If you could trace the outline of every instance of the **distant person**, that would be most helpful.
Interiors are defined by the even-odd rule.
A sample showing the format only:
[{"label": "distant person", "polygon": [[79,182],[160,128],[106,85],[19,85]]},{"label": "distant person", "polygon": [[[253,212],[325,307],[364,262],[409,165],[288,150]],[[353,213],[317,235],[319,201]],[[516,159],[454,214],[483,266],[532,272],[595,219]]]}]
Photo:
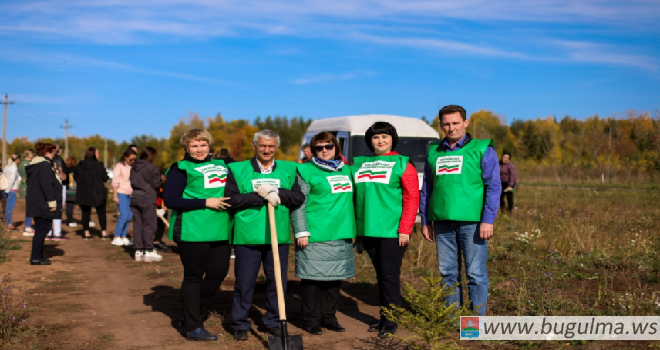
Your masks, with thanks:
[{"label": "distant person", "polygon": [[83,160],[75,167],[76,185],[76,202],[80,207],[82,211],[83,239],[91,239],[93,238],[89,231],[91,212],[93,206],[96,210],[101,230],[101,238],[108,238],[106,227],[106,207],[107,191],[105,184],[109,179],[107,172],[103,164],[98,161],[99,155],[99,151],[94,147],[89,147],[86,152]]},{"label": "distant person", "polygon": [[213,155],[213,159],[218,159],[223,161],[227,165],[236,161],[232,158],[230,153],[228,149],[224,148],[222,148],[217,152]]},{"label": "distant person", "polygon": [[439,112],[440,125],[446,136],[442,141],[430,143],[425,167],[419,208],[422,224],[422,232],[425,239],[431,242],[435,240],[440,273],[442,277],[442,285],[453,289],[453,294],[445,298],[446,305],[463,305],[463,289],[460,280],[461,267],[464,263],[468,281],[470,308],[477,315],[484,315],[486,311],[489,283],[487,269],[487,240],[493,236],[493,224],[497,215],[499,196],[501,192],[497,154],[493,148],[493,141],[489,139],[474,139],[467,131],[469,122],[465,108],[455,105],[444,106]]},{"label": "distant person", "polygon": [[505,210],[505,198],[506,200],[506,209],[510,215],[514,207],[514,191],[516,176],[516,172],[515,165],[511,161],[511,154],[508,152],[504,152],[500,162],[500,178],[502,190],[500,198],[500,208],[503,213]]},{"label": "distant person", "polygon": [[[56,151],[52,161],[52,163],[59,176],[62,181],[62,206],[65,207],[66,193],[66,187],[68,184],[68,175],[66,169],[65,162],[61,156],[62,152],[61,144],[56,144]],[[52,231],[48,233],[47,239],[66,239],[62,236],[61,232],[62,218],[58,218],[53,220],[53,224]]]},{"label": "distant person", "polygon": [[111,244],[117,246],[128,246],[133,245],[127,237],[128,228],[133,215],[130,206],[130,202],[132,191],[130,176],[132,165],[136,162],[137,155],[132,148],[127,148],[122,155],[122,160],[113,167],[113,177],[112,181],[113,193],[113,201],[118,205],[119,215],[117,221],[113,240]]},{"label": "distant person", "polygon": [[140,154],[138,159],[131,168],[130,180],[133,191],[131,195],[130,207],[133,214],[133,236],[135,251],[135,261],[156,262],[162,260],[162,256],[154,250],[153,241],[157,223],[157,212],[156,208],[157,198],[157,191],[161,185],[161,173],[153,163],[157,155],[157,151],[153,147],[147,146]]},{"label": "distant person", "polygon": [[[36,154],[36,151],[32,149],[24,150],[23,157],[23,161],[22,159],[18,166],[18,171],[21,178],[21,181],[19,185],[19,191],[18,193],[20,197],[25,199],[27,196],[27,177],[26,168],[29,164]],[[26,210],[26,214],[24,222],[24,231],[21,235],[28,237],[34,236],[34,230],[32,227],[32,218],[28,216]]]},{"label": "distant person", "polygon": [[303,154],[304,154],[303,158],[298,162],[300,163],[304,163],[311,162],[313,155],[312,150],[311,152],[311,147],[309,143],[305,143],[302,147]]},{"label": "distant person", "polygon": [[32,249],[30,260],[30,265],[51,265],[50,261],[44,258],[43,252],[45,238],[51,228],[52,220],[56,218],[61,218],[62,206],[62,189],[61,180],[52,166],[51,161],[55,154],[55,145],[48,143],[44,143],[38,142],[35,147],[37,154],[26,167],[27,179],[26,215],[35,219],[35,233],[33,238]]},{"label": "distant person", "polygon": [[17,164],[20,162],[20,156],[17,154],[12,154],[3,170],[3,173],[8,182],[8,186],[6,190],[3,194],[6,198],[5,220],[6,230],[14,230],[16,229],[13,223],[13,210],[16,204],[17,194],[20,184],[20,177]]},{"label": "distant person", "polygon": [[163,240],[164,234],[167,230],[165,222],[167,221],[168,217],[168,209],[165,205],[163,199],[165,183],[166,183],[167,177],[165,174],[161,174],[161,185],[157,192],[157,201],[156,205],[158,218],[155,232],[153,242],[154,248],[163,252],[169,252],[170,250]]},{"label": "distant person", "polygon": [[70,156],[65,160],[65,164],[67,176],[67,180],[62,183],[66,185],[66,197],[65,201],[66,207],[66,221],[69,227],[76,228],[77,224],[74,218],[73,213],[75,207],[76,199],[75,172],[75,168],[78,163],[76,158]]}]

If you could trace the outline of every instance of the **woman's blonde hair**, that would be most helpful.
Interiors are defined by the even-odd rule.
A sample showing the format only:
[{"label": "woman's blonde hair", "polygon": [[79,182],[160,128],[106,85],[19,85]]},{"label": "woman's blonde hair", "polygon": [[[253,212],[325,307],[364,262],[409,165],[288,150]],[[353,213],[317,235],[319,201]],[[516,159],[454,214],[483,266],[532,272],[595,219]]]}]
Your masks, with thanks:
[{"label": "woman's blonde hair", "polygon": [[203,129],[192,129],[185,132],[182,136],[180,140],[181,146],[187,151],[189,143],[192,141],[206,141],[210,147],[213,143],[213,139],[211,135],[207,130]]}]

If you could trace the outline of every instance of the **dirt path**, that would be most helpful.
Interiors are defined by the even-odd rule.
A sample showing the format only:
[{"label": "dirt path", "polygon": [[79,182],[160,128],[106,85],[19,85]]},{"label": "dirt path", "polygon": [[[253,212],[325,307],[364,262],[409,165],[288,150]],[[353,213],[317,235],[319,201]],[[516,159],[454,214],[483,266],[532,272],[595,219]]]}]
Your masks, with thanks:
[{"label": "dirt path", "polygon": [[[219,335],[219,342],[201,343],[187,341],[175,326],[182,316],[179,299],[182,269],[177,252],[164,253],[164,260],[159,263],[135,263],[131,257],[132,250],[112,246],[109,240],[96,239],[89,241],[81,240],[80,232],[65,226],[69,241],[61,242],[48,241],[45,254],[53,260],[53,266],[29,266],[30,239],[24,239],[20,244],[23,249],[14,252],[11,261],[0,265],[0,276],[10,272],[14,287],[26,293],[32,312],[29,321],[42,329],[39,332],[39,349],[191,349],[208,348],[235,349],[267,349],[267,334],[256,331],[265,307],[265,287],[262,281],[258,284],[250,316],[253,322],[253,330],[247,342],[235,342],[226,323],[230,311],[234,282],[233,267],[215,298],[212,317],[205,323],[208,330]],[[286,299],[291,334],[302,334],[306,349],[395,349],[392,339],[383,341],[366,331],[367,325],[375,321],[378,314],[377,291],[373,285],[347,281],[343,284],[338,316],[339,322],[348,329],[345,333],[324,332],[323,336],[312,336],[302,330],[299,294],[299,280],[293,276],[293,264],[289,263],[289,292]],[[23,225],[24,202],[20,199],[14,212],[14,221]],[[115,213],[108,213],[108,233],[114,232]],[[20,232],[13,232],[15,238],[20,238]]]}]

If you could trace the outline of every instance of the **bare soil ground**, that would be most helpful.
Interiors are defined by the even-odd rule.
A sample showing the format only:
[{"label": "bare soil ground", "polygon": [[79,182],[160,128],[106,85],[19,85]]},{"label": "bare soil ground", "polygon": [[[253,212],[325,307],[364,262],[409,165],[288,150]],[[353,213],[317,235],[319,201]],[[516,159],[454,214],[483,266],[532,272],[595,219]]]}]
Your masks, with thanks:
[{"label": "bare soil ground", "polygon": [[[91,231],[97,237],[90,241],[82,240],[80,226],[75,229],[66,226],[62,228],[71,240],[62,242],[47,241],[45,256],[54,262],[51,266],[29,266],[30,237],[20,237],[22,230],[12,232],[14,238],[20,239],[21,250],[13,252],[10,261],[0,265],[0,275],[10,274],[14,288],[24,293],[32,311],[28,321],[38,327],[38,349],[189,349],[210,348],[233,349],[267,349],[268,334],[257,330],[265,307],[265,287],[260,276],[250,315],[253,326],[248,342],[235,342],[227,325],[235,279],[232,267],[215,298],[211,316],[205,324],[208,330],[219,336],[219,342],[199,343],[187,341],[176,325],[182,317],[179,297],[182,268],[177,252],[164,253],[164,260],[159,263],[137,263],[132,258],[132,249],[112,246],[109,240],[100,240],[100,231]],[[376,321],[379,310],[376,285],[349,280],[343,284],[338,316],[339,322],[348,329],[344,334],[327,331],[321,336],[308,335],[302,328],[299,293],[299,281],[294,275],[292,261],[289,265],[289,292],[286,297],[287,313],[290,323],[290,334],[302,334],[306,349],[395,349],[399,347],[393,339],[382,340],[367,332],[367,325]],[[24,200],[19,200],[14,212],[15,223],[23,227]],[[114,232],[116,213],[108,213],[108,233]],[[80,219],[80,213],[76,212],[75,217]],[[171,242],[167,242],[173,248],[177,247]]]}]

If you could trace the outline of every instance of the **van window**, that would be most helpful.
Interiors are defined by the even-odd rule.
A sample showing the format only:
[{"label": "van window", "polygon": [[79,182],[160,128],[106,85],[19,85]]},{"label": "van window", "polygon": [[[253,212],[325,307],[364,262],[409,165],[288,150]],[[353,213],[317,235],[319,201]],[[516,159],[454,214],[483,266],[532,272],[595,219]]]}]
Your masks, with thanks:
[{"label": "van window", "polygon": [[[409,157],[415,166],[418,172],[423,172],[426,160],[428,149],[430,143],[439,140],[436,138],[401,137],[399,137],[396,151],[400,154]],[[352,138],[353,156],[366,156],[372,154],[365,143],[364,136],[353,136]]]}]

